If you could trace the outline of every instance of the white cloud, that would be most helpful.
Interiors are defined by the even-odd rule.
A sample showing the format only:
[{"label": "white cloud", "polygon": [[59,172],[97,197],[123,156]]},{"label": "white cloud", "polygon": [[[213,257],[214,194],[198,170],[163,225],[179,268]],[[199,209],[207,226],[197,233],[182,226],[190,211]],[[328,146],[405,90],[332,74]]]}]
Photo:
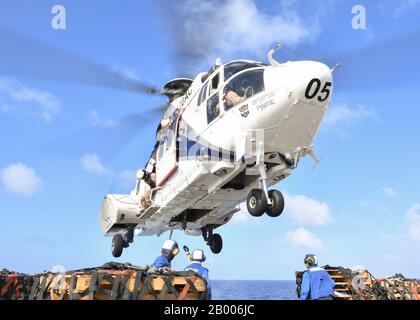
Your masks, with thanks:
[{"label": "white cloud", "polygon": [[[309,25],[307,20],[302,19],[300,15],[294,10],[292,5],[281,6],[281,12],[267,12],[258,7],[255,0],[228,0],[218,1],[186,0],[176,8],[184,16],[179,33],[183,38],[175,39],[182,48],[184,54],[195,57],[207,58],[208,62],[214,62],[215,57],[219,56],[225,59],[237,58],[240,54],[252,53],[263,59],[274,44],[282,43],[288,46],[294,46],[306,41],[316,38],[319,32],[318,28]],[[317,25],[317,20],[311,23]],[[315,11],[312,16],[315,17]]]},{"label": "white cloud", "polygon": [[327,224],[332,222],[331,214],[329,205],[324,202],[320,202],[314,199],[309,198],[303,195],[293,196],[285,194],[285,211],[292,219],[301,224],[311,225],[315,226],[319,226]]},{"label": "white cloud", "polygon": [[420,241],[420,204],[415,204],[408,210],[406,216],[409,223],[410,223],[409,228],[409,235],[410,239],[418,241],[419,239]]},{"label": "white cloud", "polygon": [[292,231],[287,232],[283,240],[294,247],[316,250],[322,251],[326,249],[322,241],[314,235],[314,234],[303,228],[299,228]]},{"label": "white cloud", "polygon": [[[62,106],[62,102],[53,94],[47,91],[43,91],[36,88],[30,88],[24,85],[16,80],[5,78],[0,78],[0,92],[8,96],[12,100],[18,102],[31,102],[37,104],[40,109],[40,113],[43,119],[47,122],[51,121],[55,115],[59,112]],[[10,109],[10,106],[7,107]]]},{"label": "white cloud", "polygon": [[28,197],[36,193],[40,189],[42,181],[36,174],[35,170],[21,163],[16,163],[8,166],[0,171],[1,182],[7,191],[20,195]]},{"label": "white cloud", "polygon": [[326,125],[332,126],[346,124],[350,124],[355,123],[359,121],[371,119],[377,119],[377,114],[376,109],[370,106],[360,105],[352,107],[345,104],[338,105],[332,106],[328,109],[323,122]]},{"label": "white cloud", "polygon": [[99,157],[95,154],[86,154],[80,159],[81,163],[85,170],[89,171],[90,172],[102,175],[108,173],[108,169],[102,164]]},{"label": "white cloud", "polygon": [[118,122],[113,119],[107,118],[109,119],[101,118],[98,113],[98,112],[94,110],[89,113],[90,122],[93,126],[105,128],[113,128],[117,126],[118,124]]},{"label": "white cloud", "polygon": [[389,187],[384,187],[382,188],[381,189],[381,190],[386,196],[391,197],[398,197],[399,195],[393,188]]}]

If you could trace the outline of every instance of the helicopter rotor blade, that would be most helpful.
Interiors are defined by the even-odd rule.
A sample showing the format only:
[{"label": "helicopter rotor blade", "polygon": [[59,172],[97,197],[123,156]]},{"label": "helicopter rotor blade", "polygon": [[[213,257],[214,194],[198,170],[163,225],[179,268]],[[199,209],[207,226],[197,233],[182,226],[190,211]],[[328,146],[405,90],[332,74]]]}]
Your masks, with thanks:
[{"label": "helicopter rotor blade", "polygon": [[69,53],[62,49],[54,47],[41,41],[36,40],[14,31],[6,30],[0,26],[0,74],[12,76],[25,77],[57,82],[65,82],[77,84],[99,86],[134,92],[139,92],[152,95],[160,95],[160,89],[142,82],[118,69],[105,66],[78,55]]},{"label": "helicopter rotor blade", "polygon": [[[214,30],[214,26],[209,20],[207,23],[203,16],[196,16],[196,14],[185,8],[185,2],[181,2],[166,0],[159,0],[154,3],[157,13],[160,18],[160,26],[162,29],[162,34],[166,36],[166,40],[170,54],[172,67],[172,71],[179,77],[193,78],[199,71],[208,70],[216,59],[213,48],[216,38],[217,30]],[[207,24],[209,28],[196,28]],[[207,33],[205,34],[194,31],[198,29]]]},{"label": "helicopter rotor blade", "polygon": [[[110,160],[122,151],[126,147],[147,128],[157,126],[162,112],[162,107],[152,109],[148,109],[147,112],[129,114],[109,124],[104,125],[96,124],[92,124],[74,132],[58,136],[48,141],[33,146],[34,150],[50,154],[55,157],[64,158],[78,158],[87,153],[94,153],[100,155],[106,159]],[[74,143],[77,141],[83,141],[83,143]],[[153,134],[148,138],[153,139]],[[73,147],[69,148],[70,144]]]}]

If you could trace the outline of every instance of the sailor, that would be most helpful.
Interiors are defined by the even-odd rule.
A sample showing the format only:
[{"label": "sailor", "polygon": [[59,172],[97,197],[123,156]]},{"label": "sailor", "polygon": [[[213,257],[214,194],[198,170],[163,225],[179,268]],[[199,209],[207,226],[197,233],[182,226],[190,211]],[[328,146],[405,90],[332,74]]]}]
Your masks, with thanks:
[{"label": "sailor", "polygon": [[148,171],[144,169],[138,171],[137,174],[138,183],[137,188],[141,187],[140,186],[140,180],[144,180],[145,184],[144,190],[143,193],[140,198],[140,203],[143,208],[146,209],[152,204],[152,189],[156,188],[156,163],[155,161],[152,157],[149,161],[149,163],[148,167],[152,166],[152,168],[151,172]]},{"label": "sailor", "polygon": [[153,267],[160,268],[171,268],[171,263],[174,258],[179,252],[179,250],[177,242],[173,240],[166,240],[163,245],[162,248],[161,252],[161,256],[157,257],[152,265]]},{"label": "sailor", "polygon": [[191,256],[191,264],[190,264],[183,270],[188,271],[193,271],[206,280],[207,284],[208,296],[209,299],[211,299],[211,286],[208,273],[209,273],[208,269],[202,266],[202,263],[206,260],[206,256],[202,250],[197,249],[192,252]]},{"label": "sailor", "polygon": [[301,287],[301,293],[300,300],[332,300],[335,283],[332,279],[327,271],[320,267],[318,267],[318,263],[317,258],[314,254],[307,254],[304,259],[304,262],[307,268],[307,270],[303,273],[303,277]]}]

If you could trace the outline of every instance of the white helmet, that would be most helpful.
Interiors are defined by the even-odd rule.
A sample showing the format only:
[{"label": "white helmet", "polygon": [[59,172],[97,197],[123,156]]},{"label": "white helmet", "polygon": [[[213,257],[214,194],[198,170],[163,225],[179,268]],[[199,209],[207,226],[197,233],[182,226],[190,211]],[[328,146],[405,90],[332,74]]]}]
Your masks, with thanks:
[{"label": "white helmet", "polygon": [[166,240],[163,245],[162,248],[162,252],[167,252],[175,256],[179,253],[179,250],[177,242],[173,240]]},{"label": "white helmet", "polygon": [[193,261],[200,262],[204,262],[206,260],[206,256],[204,254],[203,250],[197,249],[192,251],[192,256],[191,260]]}]

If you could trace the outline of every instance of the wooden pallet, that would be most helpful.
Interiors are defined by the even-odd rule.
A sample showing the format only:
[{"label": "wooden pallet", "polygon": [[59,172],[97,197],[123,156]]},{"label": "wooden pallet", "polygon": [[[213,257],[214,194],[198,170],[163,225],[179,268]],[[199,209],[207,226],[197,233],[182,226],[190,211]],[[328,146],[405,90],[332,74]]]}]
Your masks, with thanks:
[{"label": "wooden pallet", "polygon": [[[409,280],[400,275],[383,279],[376,279],[366,270],[351,271],[351,270],[339,267],[335,267],[325,266],[324,269],[328,272],[335,283],[334,294],[336,300],[352,300],[356,299],[361,300],[420,300],[420,281],[416,280]],[[297,279],[302,276],[302,272],[297,272],[296,277]]]},{"label": "wooden pallet", "polygon": [[[94,294],[85,294],[90,289],[92,282],[92,274],[80,273],[61,275],[49,274],[41,277],[39,282],[42,287],[43,280],[48,284],[43,299],[48,298],[52,300],[68,300],[72,299],[71,294],[76,295],[81,295],[80,300],[87,300],[91,299],[98,300],[111,300],[116,298],[111,295],[102,293],[103,291],[112,292],[116,283],[116,279],[125,279],[125,284],[118,290],[134,294],[137,271],[120,271],[98,270],[97,274],[103,273],[110,276],[100,280],[98,278],[97,289]],[[150,283],[150,288],[144,288],[146,291],[140,300],[154,300],[158,297],[164,300],[174,300],[178,299],[187,300],[198,300],[197,292],[203,294],[207,290],[205,281],[201,277],[195,276],[186,277],[178,276],[171,277],[170,283],[177,293],[169,290],[161,296],[162,292],[166,287],[165,278],[169,277],[165,275],[152,275]],[[138,292],[141,292],[146,284],[143,282],[138,285]],[[187,280],[188,278],[195,288],[195,292],[191,287]],[[72,277],[74,279],[72,285]]]},{"label": "wooden pallet", "polygon": [[[39,300],[152,300],[160,299],[165,300],[190,300],[207,299],[207,285],[204,279],[192,272],[158,273],[148,273],[144,270],[129,269],[121,270],[99,269],[91,269],[60,274],[48,273],[32,276],[25,274],[25,278],[31,280],[24,294],[15,292],[22,292],[22,285],[14,274],[3,275],[4,281],[0,282],[0,294],[9,289],[8,299]],[[9,283],[6,288],[1,288],[1,283]],[[9,281],[11,279],[17,281]]]},{"label": "wooden pallet", "polygon": [[383,279],[378,279],[377,282],[382,288],[386,289],[389,293],[390,298],[396,300],[420,300],[420,281],[394,278],[385,278]]}]

